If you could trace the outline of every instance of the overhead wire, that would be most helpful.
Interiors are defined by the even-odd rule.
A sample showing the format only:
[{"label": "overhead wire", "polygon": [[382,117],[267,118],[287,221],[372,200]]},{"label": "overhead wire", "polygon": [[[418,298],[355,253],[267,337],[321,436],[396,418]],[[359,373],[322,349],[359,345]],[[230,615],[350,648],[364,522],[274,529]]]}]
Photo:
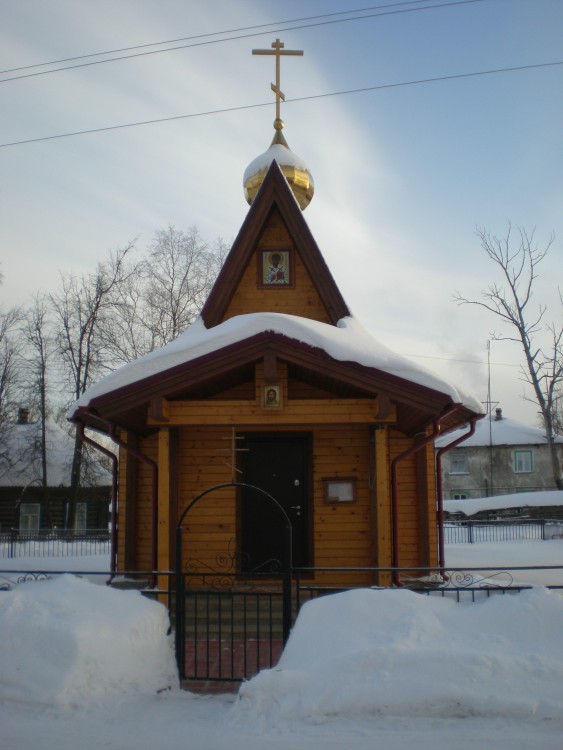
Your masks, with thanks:
[{"label": "overhead wire", "polygon": [[[273,29],[267,31],[255,32],[228,37],[219,40],[211,39],[159,50],[154,50],[100,60],[91,61],[49,70],[39,71],[11,77],[0,79],[0,84],[18,80],[47,75],[68,70],[93,66],[120,60],[130,59],[183,49],[204,46],[224,42],[237,41],[243,39],[271,34]],[[277,29],[276,33],[330,25],[352,21],[363,20],[376,17],[428,10],[439,8],[484,2],[487,0],[447,0],[449,1],[413,8],[404,8],[375,13],[344,19],[335,19],[309,24],[303,24]]]},{"label": "overhead wire", "polygon": [[[285,104],[309,101],[332,97],[363,93],[408,86],[463,79],[473,77],[552,67],[563,65],[563,60],[549,62],[463,73],[385,84],[364,87],[291,98],[285,99]],[[45,141],[141,126],[214,115],[265,107],[271,107],[271,101],[260,103],[241,105],[200,112],[141,121],[116,125],[107,126],[10,142],[0,144],[0,148],[15,146]]]},{"label": "overhead wire", "polygon": [[[89,58],[97,56],[113,54],[167,44],[174,44],[179,42],[218,36],[269,27],[274,27],[289,23],[297,23],[324,18],[361,13],[378,9],[397,7],[404,5],[412,5],[431,2],[431,0],[406,0],[402,2],[383,4],[361,8],[303,17],[241,27],[214,32],[205,33],[131,46],[80,55],[1,70],[0,75],[13,72]],[[456,2],[451,4],[460,4]]]}]

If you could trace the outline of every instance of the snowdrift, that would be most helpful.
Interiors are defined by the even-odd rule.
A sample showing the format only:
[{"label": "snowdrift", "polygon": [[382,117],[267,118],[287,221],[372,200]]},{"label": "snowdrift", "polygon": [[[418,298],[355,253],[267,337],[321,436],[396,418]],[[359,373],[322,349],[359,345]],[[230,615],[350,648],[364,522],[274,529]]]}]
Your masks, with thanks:
[{"label": "snowdrift", "polygon": [[559,635],[563,614],[563,597],[558,593],[541,588],[518,594],[494,596],[480,603],[458,604],[451,600],[420,595],[406,590],[358,590],[320,598],[303,606],[278,667],[261,673],[241,687],[236,708],[237,720],[270,724],[286,720],[305,719],[316,723],[326,717],[378,714],[435,717],[488,716],[554,718],[563,713],[563,643]]},{"label": "snowdrift", "polygon": [[119,591],[96,585],[70,575],[65,575],[52,580],[21,584],[13,590],[0,593],[0,700],[44,706],[73,707],[88,706],[111,693],[151,693],[178,684],[171,637],[167,636],[168,616],[166,608],[134,591]]}]

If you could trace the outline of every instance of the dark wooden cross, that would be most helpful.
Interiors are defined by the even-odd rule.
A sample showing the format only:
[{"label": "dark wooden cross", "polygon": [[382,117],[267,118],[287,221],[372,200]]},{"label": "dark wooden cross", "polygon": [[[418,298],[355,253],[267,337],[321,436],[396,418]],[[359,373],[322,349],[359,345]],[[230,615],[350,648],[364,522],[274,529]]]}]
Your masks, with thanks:
[{"label": "dark wooden cross", "polygon": [[236,467],[236,454],[240,452],[248,452],[248,449],[237,447],[236,440],[244,440],[244,436],[236,436],[235,429],[233,426],[230,436],[221,438],[224,440],[230,440],[231,444],[229,448],[222,449],[218,449],[219,452],[226,452],[230,453],[230,462],[225,460],[225,465],[231,469],[231,481],[236,483],[236,473],[242,474],[242,471]]}]

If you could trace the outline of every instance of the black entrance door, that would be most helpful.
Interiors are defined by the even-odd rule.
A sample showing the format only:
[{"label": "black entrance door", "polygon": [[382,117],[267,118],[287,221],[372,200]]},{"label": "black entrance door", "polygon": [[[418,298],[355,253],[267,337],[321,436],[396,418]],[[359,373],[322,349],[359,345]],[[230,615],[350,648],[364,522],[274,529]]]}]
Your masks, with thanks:
[{"label": "black entrance door", "polygon": [[[258,487],[273,496],[282,506],[288,515],[292,525],[293,537],[293,567],[307,566],[309,562],[308,481],[309,439],[301,437],[246,436],[240,447],[243,447],[243,482]],[[263,496],[249,488],[243,488],[241,497],[242,545],[242,567],[245,572],[265,572],[278,570],[283,551],[284,518],[273,503],[265,501]]]}]

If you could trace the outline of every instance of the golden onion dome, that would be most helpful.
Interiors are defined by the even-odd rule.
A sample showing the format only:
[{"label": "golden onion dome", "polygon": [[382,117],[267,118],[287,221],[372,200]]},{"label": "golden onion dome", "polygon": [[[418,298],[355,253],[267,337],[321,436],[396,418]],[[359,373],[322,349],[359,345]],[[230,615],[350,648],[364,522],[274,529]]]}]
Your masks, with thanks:
[{"label": "golden onion dome", "polygon": [[306,163],[291,151],[281,131],[284,123],[277,118],[274,123],[275,134],[271,144],[267,151],[257,157],[249,164],[244,173],[243,180],[245,197],[248,203],[252,203],[262,183],[267,172],[273,161],[277,163],[285,177],[302,211],[309,205],[314,193],[314,181]]}]

